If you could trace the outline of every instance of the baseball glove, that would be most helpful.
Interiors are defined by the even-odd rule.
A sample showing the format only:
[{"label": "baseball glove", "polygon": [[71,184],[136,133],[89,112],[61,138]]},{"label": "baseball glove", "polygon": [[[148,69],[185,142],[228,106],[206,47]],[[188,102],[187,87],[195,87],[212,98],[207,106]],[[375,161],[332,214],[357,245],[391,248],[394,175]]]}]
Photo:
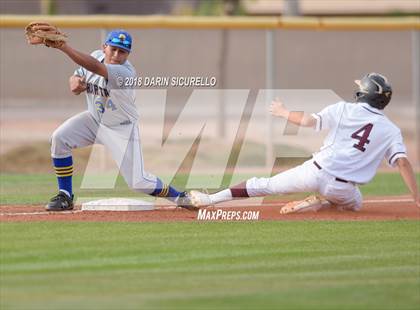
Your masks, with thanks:
[{"label": "baseball glove", "polygon": [[67,35],[63,33],[55,26],[47,22],[34,21],[27,25],[25,29],[26,35],[27,40],[29,44],[35,45],[42,44],[46,45],[48,47],[59,48],[65,43],[67,39]]}]

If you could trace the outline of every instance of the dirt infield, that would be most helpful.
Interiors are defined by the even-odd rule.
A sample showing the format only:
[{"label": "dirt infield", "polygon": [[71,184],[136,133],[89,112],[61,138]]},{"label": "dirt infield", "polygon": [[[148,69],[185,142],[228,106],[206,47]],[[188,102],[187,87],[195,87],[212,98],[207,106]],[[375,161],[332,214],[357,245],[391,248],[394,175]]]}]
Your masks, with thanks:
[{"label": "dirt infield", "polygon": [[[210,207],[205,210],[210,211],[217,212],[217,210],[230,211],[259,211],[259,220],[291,221],[308,220],[314,221],[323,220],[349,220],[354,221],[377,220],[401,220],[405,219],[416,220],[420,220],[420,209],[416,208],[414,204],[407,201],[407,199],[402,199],[381,198],[380,197],[365,201],[362,210],[358,212],[340,211],[335,209],[323,210],[319,212],[313,212],[284,215],[279,214],[280,207],[284,205],[284,201],[272,201],[265,203],[258,207],[254,206],[244,206],[238,207],[234,205],[228,205],[224,204],[219,207]],[[0,206],[0,222],[22,222],[45,221],[58,221],[99,222],[159,222],[182,221],[199,221],[197,218],[198,212],[193,212],[178,208],[170,207],[158,207],[152,211],[137,211],[133,212],[111,211],[82,211],[78,207],[74,211],[58,212],[46,212],[42,206],[16,206]]]}]

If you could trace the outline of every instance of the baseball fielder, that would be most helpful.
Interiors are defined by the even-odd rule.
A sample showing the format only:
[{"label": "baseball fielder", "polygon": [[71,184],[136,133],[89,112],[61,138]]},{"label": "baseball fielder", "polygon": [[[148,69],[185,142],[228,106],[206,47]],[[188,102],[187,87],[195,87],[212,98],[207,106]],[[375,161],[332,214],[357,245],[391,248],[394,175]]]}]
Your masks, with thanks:
[{"label": "baseball fielder", "polygon": [[252,178],[240,184],[210,195],[195,191],[191,191],[191,199],[194,205],[199,207],[211,205],[236,198],[240,198],[301,192],[316,192],[322,195],[325,199],[315,196],[311,196],[302,201],[294,202],[285,205],[280,212],[285,213],[299,212],[311,210],[316,211],[324,207],[335,205],[342,209],[356,211],[362,207],[362,195],[357,185],[368,183],[374,176],[384,156],[391,167],[397,166],[402,177],[412,196],[417,207],[420,207],[420,197],[413,170],[407,156],[400,129],[385,116],[383,110],[391,100],[392,90],[390,85],[384,76],[376,73],[369,73],[360,80],[354,82],[359,86],[355,96],[357,103],[341,102],[328,106],[318,113],[310,115],[289,112],[280,100],[273,101],[270,107],[271,115],[284,118],[297,125],[313,128],[317,131],[328,130],[328,134],[319,152],[314,154],[313,158],[296,167],[269,178]]},{"label": "baseball fielder", "polygon": [[[74,116],[63,123],[53,134],[51,140],[51,154],[58,181],[59,193],[51,199],[45,209],[51,211],[73,210],[73,199],[72,180],[73,168],[72,149],[88,146],[97,143],[103,144],[111,153],[118,165],[121,173],[131,189],[155,196],[165,197],[180,206],[191,210],[196,209],[191,203],[187,194],[163,183],[160,179],[144,170],[138,122],[139,118],[135,104],[135,91],[131,89],[123,89],[121,84],[127,78],[136,77],[136,70],[128,60],[132,46],[132,37],[125,30],[114,30],[109,33],[101,49],[95,51],[88,55],[74,49],[65,41],[52,47],[59,49],[78,65],[80,66],[69,79],[70,88],[73,94],[78,95],[85,91],[88,110]],[[48,47],[53,43],[41,38],[34,42],[29,39],[30,44],[37,44],[42,40]],[[51,25],[43,26],[49,30]],[[54,28],[51,32],[57,33]]]}]

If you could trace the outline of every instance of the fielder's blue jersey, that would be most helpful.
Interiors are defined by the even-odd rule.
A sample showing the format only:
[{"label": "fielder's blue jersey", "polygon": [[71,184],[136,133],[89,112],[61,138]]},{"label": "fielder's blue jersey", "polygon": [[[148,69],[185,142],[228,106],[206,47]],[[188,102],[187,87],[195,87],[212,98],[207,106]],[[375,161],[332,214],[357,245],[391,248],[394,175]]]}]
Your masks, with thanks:
[{"label": "fielder's blue jersey", "polygon": [[[106,126],[111,127],[133,123],[138,120],[138,114],[135,102],[136,98],[134,89],[130,88],[123,88],[127,80],[136,76],[136,71],[129,61],[122,64],[105,64],[108,71],[108,79],[89,71],[80,66],[73,74],[84,78],[87,85],[86,95],[88,110],[97,121]],[[101,62],[104,62],[105,55],[102,50],[97,50],[91,53],[91,56]]]}]

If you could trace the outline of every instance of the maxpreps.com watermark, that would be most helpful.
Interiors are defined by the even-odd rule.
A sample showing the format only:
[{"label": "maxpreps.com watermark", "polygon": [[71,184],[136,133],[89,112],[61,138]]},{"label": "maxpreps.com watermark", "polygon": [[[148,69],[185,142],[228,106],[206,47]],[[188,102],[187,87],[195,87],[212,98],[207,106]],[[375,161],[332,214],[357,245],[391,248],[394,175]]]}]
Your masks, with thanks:
[{"label": "maxpreps.com watermark", "polygon": [[117,80],[118,86],[125,88],[146,87],[151,87],[149,88],[158,87],[192,87],[196,88],[215,87],[217,83],[216,77],[188,76],[174,76],[170,77],[160,76],[138,76],[134,77],[118,77]]},{"label": "maxpreps.com watermark", "polygon": [[212,209],[200,209],[197,215],[197,220],[206,221],[220,221],[218,220],[225,221],[254,221],[259,220],[260,211],[240,211],[234,210]]}]

